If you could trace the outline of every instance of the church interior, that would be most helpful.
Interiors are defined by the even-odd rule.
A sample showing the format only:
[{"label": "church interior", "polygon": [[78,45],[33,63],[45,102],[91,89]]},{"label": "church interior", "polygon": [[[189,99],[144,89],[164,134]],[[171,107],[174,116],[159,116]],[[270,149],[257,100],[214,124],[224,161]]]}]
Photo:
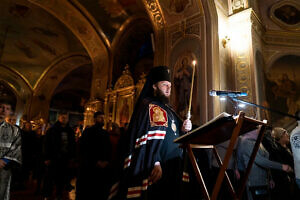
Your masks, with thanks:
[{"label": "church interior", "polygon": [[[93,114],[97,111],[103,111],[105,115],[105,128],[109,130],[115,127],[124,128],[129,122],[136,101],[142,89],[147,74],[152,67],[166,65],[171,69],[172,87],[171,104],[180,117],[185,118],[189,105],[190,92],[192,91],[191,119],[193,124],[200,126],[213,118],[223,111],[233,115],[243,110],[247,116],[260,120],[267,120],[271,126],[279,126],[291,131],[295,126],[296,120],[291,117],[300,107],[300,2],[296,0],[271,0],[267,1],[251,0],[0,0],[0,98],[13,101],[17,125],[21,126],[23,122],[30,121],[35,127],[47,127],[55,122],[59,111],[63,110],[68,112],[69,122],[72,127],[79,126],[83,128],[93,124]],[[248,95],[239,99],[272,109],[263,109],[249,105],[242,107],[233,102],[209,95],[210,90],[243,91]],[[271,110],[279,111],[288,115],[279,114]],[[191,78],[195,83],[191,89]],[[194,69],[196,74],[191,77]]]}]

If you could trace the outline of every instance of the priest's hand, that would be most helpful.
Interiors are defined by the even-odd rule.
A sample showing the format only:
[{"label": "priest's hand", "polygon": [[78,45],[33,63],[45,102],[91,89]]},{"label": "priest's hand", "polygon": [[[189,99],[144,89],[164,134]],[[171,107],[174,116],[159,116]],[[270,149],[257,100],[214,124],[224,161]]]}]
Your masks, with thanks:
[{"label": "priest's hand", "polygon": [[46,166],[49,166],[51,162],[50,160],[45,160],[44,162]]},{"label": "priest's hand", "polygon": [[0,159],[0,169],[4,168],[6,166],[6,162],[4,160]]},{"label": "priest's hand", "polygon": [[289,173],[289,172],[293,172],[293,170],[290,166],[286,164],[282,164],[282,170]]},{"label": "priest's hand", "polygon": [[192,129],[192,125],[191,120],[187,119],[183,122],[182,129],[182,131],[185,132],[187,132],[191,130]]},{"label": "priest's hand", "polygon": [[162,169],[159,162],[156,162],[153,169],[152,170],[152,171],[149,177],[149,182],[155,183],[156,182],[162,177]]},{"label": "priest's hand", "polygon": [[109,164],[109,162],[107,161],[97,161],[97,163],[96,164],[98,168],[106,168]]}]

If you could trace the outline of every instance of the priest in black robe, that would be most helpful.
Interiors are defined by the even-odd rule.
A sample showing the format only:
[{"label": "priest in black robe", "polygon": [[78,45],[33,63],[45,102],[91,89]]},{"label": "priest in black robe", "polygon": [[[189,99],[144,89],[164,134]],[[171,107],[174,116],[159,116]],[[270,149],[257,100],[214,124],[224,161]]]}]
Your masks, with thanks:
[{"label": "priest in black robe", "polygon": [[[130,122],[128,130],[122,142],[124,159],[123,171],[120,183],[113,186],[111,190],[111,198],[120,199],[146,199],[150,200],[167,199],[180,199],[180,186],[183,173],[182,166],[183,162],[182,159],[183,153],[181,148],[173,142],[176,138],[188,131],[192,128],[191,121],[187,119],[183,122],[169,105],[169,100],[171,93],[171,85],[170,70],[165,66],[153,67],[147,77],[146,82],[137,102]],[[113,198],[113,196],[118,187],[118,194]]]}]

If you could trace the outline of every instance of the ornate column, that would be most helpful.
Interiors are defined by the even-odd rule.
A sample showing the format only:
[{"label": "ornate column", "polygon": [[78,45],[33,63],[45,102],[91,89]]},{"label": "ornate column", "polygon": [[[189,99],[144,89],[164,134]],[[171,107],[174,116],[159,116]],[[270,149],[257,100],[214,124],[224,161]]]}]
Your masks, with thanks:
[{"label": "ornate column", "polygon": [[[247,101],[256,103],[256,92],[254,67],[253,56],[252,31],[252,26],[251,17],[253,14],[253,9],[249,8],[233,15],[229,17],[229,24],[231,32],[229,33],[230,41],[231,52],[233,68],[233,74],[235,78],[235,90],[247,92],[249,96],[242,98]],[[254,116],[256,108],[250,107],[246,107],[242,109],[248,114],[246,115]]]}]

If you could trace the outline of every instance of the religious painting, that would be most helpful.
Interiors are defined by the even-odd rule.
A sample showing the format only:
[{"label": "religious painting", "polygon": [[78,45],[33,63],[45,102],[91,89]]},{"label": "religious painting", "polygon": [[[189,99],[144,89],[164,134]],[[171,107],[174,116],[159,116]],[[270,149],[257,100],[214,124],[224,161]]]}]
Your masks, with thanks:
[{"label": "religious painting", "polygon": [[163,7],[167,9],[169,13],[176,14],[178,14],[183,13],[183,12],[187,7],[191,5],[191,0],[166,0],[168,1],[163,1],[159,2],[163,5]]},{"label": "religious painting", "polygon": [[299,30],[300,20],[300,5],[298,1],[278,1],[277,3],[273,4],[271,8],[270,9],[270,17],[276,24],[285,29],[292,30]]},{"label": "religious painting", "polygon": [[300,23],[300,10],[299,10],[295,7],[291,5],[285,5],[281,7],[276,9],[274,13],[275,16],[280,20],[285,23],[290,25],[294,25]]},{"label": "religious painting", "polygon": [[128,98],[123,98],[120,102],[121,104],[119,114],[119,126],[121,127],[125,127],[129,122],[130,115],[129,111],[130,111],[129,105],[128,101],[129,102]]},{"label": "religious painting", "polygon": [[192,63],[193,59],[193,55],[190,53],[185,53],[177,59],[177,60],[174,67],[173,76],[175,93],[177,101],[176,103],[177,111],[182,117],[185,116],[188,111],[190,95],[191,86],[192,80],[193,68]]},{"label": "religious painting", "polygon": [[[294,115],[297,110],[300,109],[300,78],[296,75],[300,73],[300,67],[299,69],[300,57],[298,56],[284,56],[276,61],[271,68],[266,74],[266,78],[267,98],[270,107],[276,110],[292,115]],[[275,113],[271,113],[272,118],[271,119],[273,124],[284,127],[291,123],[294,119],[286,116],[277,114]]]}]

